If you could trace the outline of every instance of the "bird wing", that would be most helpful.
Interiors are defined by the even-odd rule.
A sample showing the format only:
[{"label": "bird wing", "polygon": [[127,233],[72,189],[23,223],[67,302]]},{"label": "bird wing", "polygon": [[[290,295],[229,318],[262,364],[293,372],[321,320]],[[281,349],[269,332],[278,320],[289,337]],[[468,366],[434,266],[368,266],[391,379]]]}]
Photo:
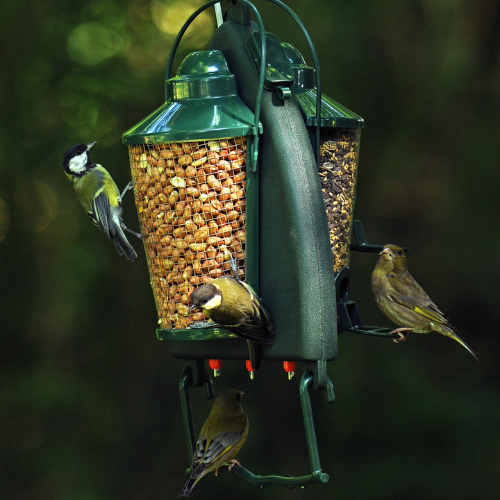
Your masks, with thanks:
[{"label": "bird wing", "polygon": [[211,439],[200,436],[196,444],[192,469],[191,477],[194,478],[198,477],[202,472],[220,459],[225,460],[224,456],[229,454],[230,450],[245,437],[247,430],[246,426],[240,431],[231,431],[215,437]]},{"label": "bird wing", "polygon": [[[233,310],[227,311],[223,305],[215,311],[211,313],[211,318],[218,323],[237,335],[262,345],[272,345],[274,334],[274,323],[271,316],[250,286],[245,283],[230,276],[224,276],[218,280],[232,280],[242,287],[244,291],[248,294],[250,301],[241,301],[236,293],[231,302],[240,300],[240,316],[236,321]],[[223,294],[230,294],[232,289],[224,287]]]},{"label": "bird wing", "polygon": [[[88,214],[92,221],[104,232],[110,237],[117,231],[112,230],[117,223],[112,219],[118,209],[118,218],[121,211],[120,206],[119,191],[111,176],[102,166],[98,165],[92,171],[94,179],[99,179],[99,187],[94,192],[94,196],[92,200]],[[109,204],[111,200],[112,205]]]},{"label": "bird wing", "polygon": [[111,212],[110,207],[109,200],[105,194],[101,193],[93,199],[91,204],[91,208],[88,213],[88,215],[94,224],[98,226],[100,230],[106,233],[109,239],[111,237],[110,232],[110,228]]},{"label": "bird wing", "polygon": [[389,285],[388,296],[390,300],[412,310],[417,313],[435,323],[449,324],[448,320],[439,309],[432,301],[426,293],[409,273],[406,272],[399,275],[391,275],[388,279]]},{"label": "bird wing", "polygon": [[275,328],[273,320],[271,316],[253,290],[247,283],[237,280],[245,289],[251,298],[251,309],[245,312],[238,325],[231,326],[231,331],[245,338],[253,341],[259,344],[266,345],[272,345]]}]

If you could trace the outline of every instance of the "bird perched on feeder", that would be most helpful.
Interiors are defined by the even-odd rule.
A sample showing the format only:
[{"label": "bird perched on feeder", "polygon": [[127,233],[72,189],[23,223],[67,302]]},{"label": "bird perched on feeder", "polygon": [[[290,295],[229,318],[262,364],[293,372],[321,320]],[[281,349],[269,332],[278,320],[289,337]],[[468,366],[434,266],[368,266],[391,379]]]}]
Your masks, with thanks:
[{"label": "bird perched on feeder", "polygon": [[401,247],[387,243],[381,253],[371,277],[372,289],[376,303],[383,313],[392,321],[401,327],[392,331],[401,337],[396,342],[407,339],[403,332],[428,333],[435,331],[458,342],[464,347],[477,359],[476,355],[466,343],[460,337],[460,331],[449,321],[432,301],[411,275],[408,270],[405,252]]},{"label": "bird perched on feeder", "polygon": [[210,413],[202,428],[196,445],[189,479],[176,497],[191,496],[193,488],[203,476],[217,469],[228,462],[232,463],[229,470],[235,465],[240,463],[234,457],[243,445],[247,437],[249,425],[248,419],[241,406],[241,400],[243,392],[236,390],[226,390],[217,397]]},{"label": "bird perched on feeder", "polygon": [[141,235],[127,228],[121,218],[122,211],[121,202],[124,195],[132,186],[131,182],[126,186],[121,195],[116,184],[107,170],[102,165],[90,163],[89,152],[97,142],[93,142],[87,145],[80,143],[67,149],[63,156],[63,165],[67,178],[72,181],[79,200],[90,218],[114,243],[119,254],[124,256],[131,261],[138,256],[128,241],[123,231],[124,229],[141,239]]},{"label": "bird perched on feeder", "polygon": [[[190,298],[191,304],[189,312],[197,308],[202,309],[203,313],[216,323],[234,333],[256,344],[270,346],[274,343],[275,327],[271,316],[249,285],[235,278],[228,276],[223,276],[199,287],[193,291]],[[255,353],[249,343],[250,357],[254,370],[258,369],[259,361],[255,359]]]}]

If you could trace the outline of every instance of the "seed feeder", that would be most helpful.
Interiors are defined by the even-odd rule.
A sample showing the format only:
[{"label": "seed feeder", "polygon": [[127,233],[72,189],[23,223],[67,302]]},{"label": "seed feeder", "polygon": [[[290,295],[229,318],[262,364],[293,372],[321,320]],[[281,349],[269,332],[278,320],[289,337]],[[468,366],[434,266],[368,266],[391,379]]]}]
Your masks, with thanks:
[{"label": "seed feeder", "polygon": [[[315,68],[308,66],[302,54],[290,43],[281,43],[293,71],[294,79],[292,90],[301,110],[317,158],[318,170],[326,210],[335,275],[338,322],[339,333],[347,331],[366,335],[397,338],[388,328],[363,326],[356,303],[348,300],[350,284],[350,258],[351,250],[371,253],[378,253],[383,249],[383,245],[372,245],[368,244],[361,222],[354,219],[355,191],[359,158],[360,134],[365,122],[361,117],[324,94],[317,88]],[[318,110],[318,94],[321,94],[321,111]],[[321,115],[318,135],[318,114]]]},{"label": "seed feeder", "polygon": [[[362,119],[321,93],[319,64],[310,37],[295,13],[279,0],[269,0],[290,14],[308,40],[315,68],[307,67],[301,55],[290,45],[282,44],[276,35],[265,32],[259,12],[249,0],[228,0],[225,20],[220,24],[207,50],[190,53],[179,66],[176,77],[170,74],[175,54],[183,35],[197,15],[218,2],[211,0],[191,15],[175,39],[166,70],[165,103],[122,136],[128,148],[137,207],[158,316],[157,339],[168,342],[170,356],[187,361],[180,378],[180,392],[190,461],[196,441],[189,389],[204,386],[207,398],[213,397],[213,381],[205,369],[205,359],[216,376],[223,371],[222,360],[243,360],[252,378],[257,368],[248,362],[247,342],[214,323],[208,322],[201,312],[188,312],[189,296],[195,288],[218,277],[232,274],[251,285],[272,314],[276,328],[274,345],[261,347],[259,362],[280,361],[290,379],[301,362],[305,368],[299,386],[311,472],[303,477],[257,476],[240,466],[232,470],[256,486],[279,484],[291,487],[328,481],[328,475],[321,470],[308,391],[322,389],[328,402],[334,402],[333,385],[327,374],[326,364],[337,357],[337,321],[344,312],[348,292],[339,285],[349,273],[349,247],[353,231],[359,247],[363,245],[353,220],[354,194]],[[252,11],[257,22],[249,20]]]}]

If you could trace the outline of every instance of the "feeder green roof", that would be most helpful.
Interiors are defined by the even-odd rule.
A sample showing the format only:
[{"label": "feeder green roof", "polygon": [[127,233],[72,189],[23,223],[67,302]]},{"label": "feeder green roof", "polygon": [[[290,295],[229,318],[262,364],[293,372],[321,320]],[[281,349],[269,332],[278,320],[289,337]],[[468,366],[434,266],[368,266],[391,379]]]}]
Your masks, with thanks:
[{"label": "feeder green roof", "polygon": [[[288,43],[282,43],[283,48],[294,73],[294,83],[292,88],[293,92],[306,119],[307,126],[315,126],[317,121],[316,118],[316,102],[317,96],[315,82],[315,69],[307,65],[301,53],[295,47]],[[357,128],[362,128],[364,124],[364,119],[324,94],[322,94],[321,111],[321,126],[328,127]]]},{"label": "feeder green roof", "polygon": [[[229,70],[223,54],[218,50],[194,52],[188,55],[180,65],[176,77],[166,80],[166,102],[123,135],[123,143],[131,145],[164,142],[195,141],[248,135],[250,129],[254,134],[254,115],[238,96],[235,77]],[[262,127],[259,123],[260,133]]]}]

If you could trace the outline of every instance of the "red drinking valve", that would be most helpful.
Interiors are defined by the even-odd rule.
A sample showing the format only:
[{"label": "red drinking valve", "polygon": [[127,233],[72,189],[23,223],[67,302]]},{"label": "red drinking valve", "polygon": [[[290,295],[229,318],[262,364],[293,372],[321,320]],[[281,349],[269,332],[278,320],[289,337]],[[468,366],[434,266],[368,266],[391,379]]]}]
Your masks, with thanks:
[{"label": "red drinking valve", "polygon": [[251,362],[249,359],[247,360],[246,361],[246,369],[248,370],[250,377],[251,381],[252,380],[254,379],[255,373],[252,367]]},{"label": "red drinking valve", "polygon": [[283,364],[284,369],[288,374],[288,378],[289,380],[294,376],[296,368],[297,368],[297,363],[292,361],[284,361]]},{"label": "red drinking valve", "polygon": [[220,371],[222,364],[222,360],[218,359],[209,359],[209,365],[211,369],[212,369],[214,373],[214,377],[216,377],[220,375]]}]

